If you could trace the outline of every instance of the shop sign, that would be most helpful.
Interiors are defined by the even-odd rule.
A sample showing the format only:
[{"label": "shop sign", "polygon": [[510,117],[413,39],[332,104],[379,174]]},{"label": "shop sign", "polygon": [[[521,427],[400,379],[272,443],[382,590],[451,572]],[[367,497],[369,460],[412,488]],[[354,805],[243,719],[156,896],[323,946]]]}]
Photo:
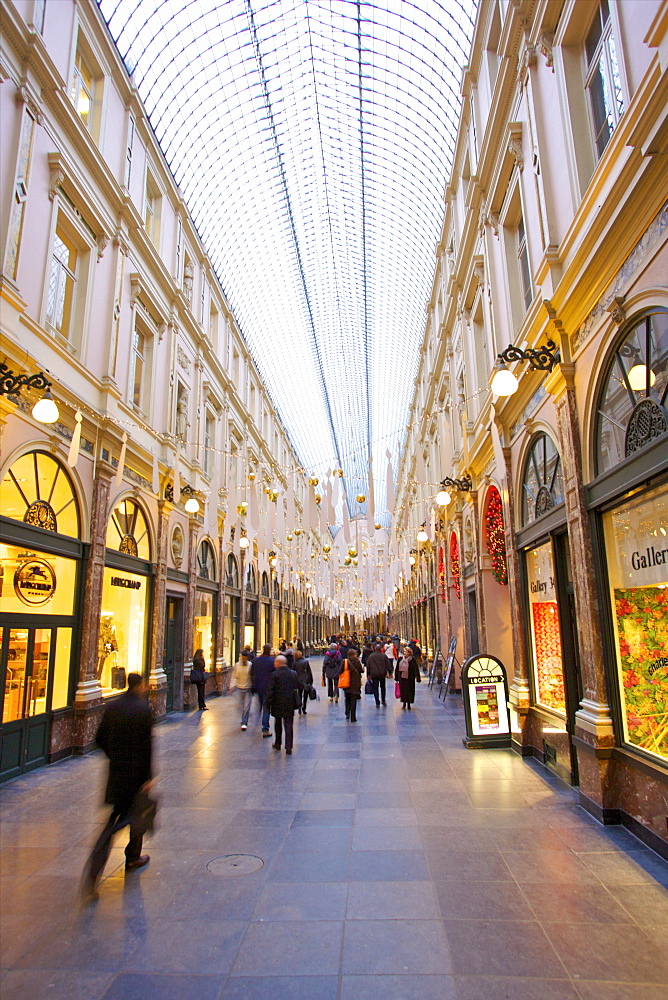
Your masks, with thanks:
[{"label": "shop sign", "polygon": [[110,582],[110,586],[120,587],[137,590],[141,589],[141,581],[118,576],[112,576]]},{"label": "shop sign", "polygon": [[56,576],[52,566],[43,559],[32,558],[22,563],[14,573],[14,587],[17,597],[25,604],[32,607],[46,605],[52,598],[56,589]]},{"label": "shop sign", "polygon": [[464,701],[467,735],[463,740],[464,745],[471,748],[510,746],[510,722],[508,710],[508,693],[506,673],[504,666],[496,657],[485,654],[481,654],[468,658],[462,669],[462,690]]}]

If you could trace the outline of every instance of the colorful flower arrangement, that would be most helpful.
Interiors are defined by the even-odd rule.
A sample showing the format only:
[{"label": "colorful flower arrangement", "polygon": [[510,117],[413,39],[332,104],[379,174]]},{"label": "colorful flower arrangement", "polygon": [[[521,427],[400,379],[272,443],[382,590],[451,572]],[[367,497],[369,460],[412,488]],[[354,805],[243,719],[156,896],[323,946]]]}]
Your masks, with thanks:
[{"label": "colorful flower arrangement", "polygon": [[486,522],[486,542],[488,551],[492,559],[492,573],[496,581],[503,586],[507,585],[508,579],[506,555],[505,534],[502,503],[501,497],[497,488],[493,486],[489,489]]},{"label": "colorful flower arrangement", "polygon": [[450,566],[453,585],[455,589],[457,597],[461,599],[460,559],[459,554],[459,548],[456,534],[452,531],[450,541]]},{"label": "colorful flower arrangement", "polygon": [[446,580],[445,559],[445,555],[442,546],[439,550],[438,575],[439,587],[439,593],[442,600],[445,604],[446,598]]},{"label": "colorful flower arrangement", "polygon": [[625,708],[629,743],[668,758],[668,588],[644,587],[627,590],[615,590],[615,606],[619,647],[623,702]]}]

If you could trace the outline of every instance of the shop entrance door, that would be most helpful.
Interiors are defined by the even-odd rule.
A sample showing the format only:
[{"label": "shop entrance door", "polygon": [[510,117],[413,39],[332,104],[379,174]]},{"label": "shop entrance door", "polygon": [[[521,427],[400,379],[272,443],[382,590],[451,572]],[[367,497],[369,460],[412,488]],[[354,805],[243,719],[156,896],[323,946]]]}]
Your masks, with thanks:
[{"label": "shop entrance door", "polygon": [[582,698],[582,692],[577,633],[577,624],[568,535],[563,533],[554,537],[558,600],[559,605],[563,656],[563,670],[567,720],[566,727],[569,735],[571,771],[570,780],[572,785],[579,785],[577,755],[572,739],[575,729],[575,715]]},{"label": "shop entrance door", "polygon": [[48,685],[55,649],[55,630],[34,627],[29,619],[25,626],[21,623],[0,629],[0,677],[2,684],[2,730],[0,738],[0,780],[5,780],[44,764],[47,759],[50,731],[50,722],[47,710]]},{"label": "shop entrance door", "polygon": [[467,591],[468,613],[469,639],[469,648],[467,652],[468,657],[480,653],[479,646],[479,640],[477,614],[477,608],[476,593],[474,588]]},{"label": "shop entrance door", "polygon": [[165,628],[163,667],[167,681],[167,700],[166,707],[167,711],[172,711],[174,707],[174,690],[175,678],[179,677],[183,669],[183,598],[168,595],[166,599]]}]

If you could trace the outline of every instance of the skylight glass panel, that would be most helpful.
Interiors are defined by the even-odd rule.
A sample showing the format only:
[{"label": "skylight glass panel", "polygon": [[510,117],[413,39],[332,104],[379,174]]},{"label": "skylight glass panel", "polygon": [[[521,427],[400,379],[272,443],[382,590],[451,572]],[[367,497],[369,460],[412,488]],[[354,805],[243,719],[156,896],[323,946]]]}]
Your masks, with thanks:
[{"label": "skylight glass panel", "polygon": [[154,129],[255,360],[303,465],[318,476],[340,465],[349,498],[366,491],[370,456],[375,462],[376,511],[385,508],[385,453],[389,449],[396,463],[404,437],[435,264],[434,250],[443,220],[443,192],[448,179],[460,108],[459,87],[470,44],[476,0],[386,0],[374,4],[349,0],[276,0],[264,3],[229,0],[97,0],[145,105]]}]

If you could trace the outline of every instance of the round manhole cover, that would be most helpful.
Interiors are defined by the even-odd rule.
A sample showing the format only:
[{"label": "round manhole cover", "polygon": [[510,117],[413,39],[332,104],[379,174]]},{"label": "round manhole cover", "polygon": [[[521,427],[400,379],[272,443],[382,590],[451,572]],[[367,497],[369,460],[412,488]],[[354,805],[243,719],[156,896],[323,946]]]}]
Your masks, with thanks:
[{"label": "round manhole cover", "polygon": [[262,859],[256,856],[251,855],[233,854],[212,859],[207,865],[207,869],[213,874],[225,876],[234,876],[250,874],[257,871],[263,867],[264,863]]}]

